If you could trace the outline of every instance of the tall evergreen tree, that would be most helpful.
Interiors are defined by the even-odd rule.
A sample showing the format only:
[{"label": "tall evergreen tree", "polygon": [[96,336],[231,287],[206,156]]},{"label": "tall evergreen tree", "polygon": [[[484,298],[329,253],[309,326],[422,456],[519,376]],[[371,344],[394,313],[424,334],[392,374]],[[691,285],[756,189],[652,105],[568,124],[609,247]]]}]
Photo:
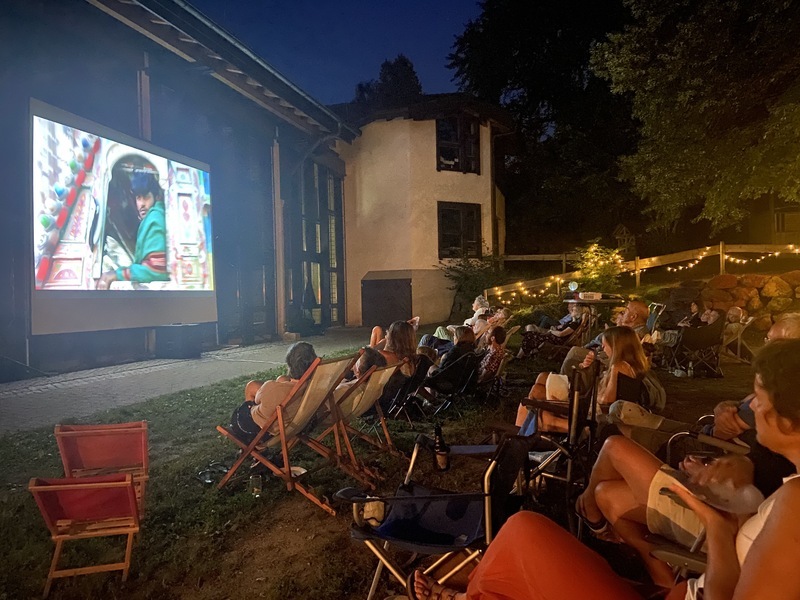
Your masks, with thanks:
[{"label": "tall evergreen tree", "polygon": [[412,62],[403,54],[399,54],[394,60],[387,60],[382,63],[378,79],[358,83],[356,87],[354,102],[375,107],[380,107],[384,108],[409,104],[419,99],[422,94],[422,87]]}]

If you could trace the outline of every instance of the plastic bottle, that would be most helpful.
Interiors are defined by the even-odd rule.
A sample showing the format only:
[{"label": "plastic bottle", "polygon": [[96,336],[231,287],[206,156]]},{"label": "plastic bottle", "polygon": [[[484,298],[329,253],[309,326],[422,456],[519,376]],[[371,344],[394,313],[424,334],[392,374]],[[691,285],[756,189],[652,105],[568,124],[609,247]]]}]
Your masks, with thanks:
[{"label": "plastic bottle", "polygon": [[435,461],[436,470],[443,472],[449,470],[450,464],[450,451],[449,447],[445,442],[442,432],[441,426],[437,423],[435,426],[434,445]]},{"label": "plastic bottle", "polygon": [[694,376],[693,362],[691,360],[688,366],[687,375],[689,378],[693,378]]},{"label": "plastic bottle", "polygon": [[255,498],[259,498],[261,496],[263,487],[263,483],[261,475],[257,474],[250,475],[248,489]]}]

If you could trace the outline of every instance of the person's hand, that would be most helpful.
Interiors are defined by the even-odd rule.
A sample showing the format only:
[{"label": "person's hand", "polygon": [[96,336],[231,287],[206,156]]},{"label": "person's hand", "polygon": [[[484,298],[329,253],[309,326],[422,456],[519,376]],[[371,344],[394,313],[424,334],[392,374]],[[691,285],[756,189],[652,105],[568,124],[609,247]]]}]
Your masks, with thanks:
[{"label": "person's hand", "polygon": [[738,519],[733,515],[729,513],[717,510],[700,500],[690,492],[681,486],[674,483],[668,488],[680,497],[691,510],[696,513],[706,530],[708,535],[724,535],[730,537],[732,544],[738,531]]},{"label": "person's hand", "polygon": [[749,425],[742,420],[738,414],[738,409],[739,403],[735,402],[723,402],[714,407],[714,430],[713,435],[719,439],[728,440],[735,438],[745,431],[750,429]]},{"label": "person's hand", "polygon": [[681,468],[689,474],[692,482],[701,485],[708,485],[714,483],[725,483],[730,482],[734,488],[742,487],[753,483],[754,473],[754,465],[747,457],[738,455],[729,455],[712,458],[689,454],[681,464]]},{"label": "person's hand", "polygon": [[110,271],[103,274],[98,280],[96,285],[96,289],[101,290],[105,290],[109,289],[112,282],[117,280],[116,274],[114,271]]},{"label": "person's hand", "polygon": [[590,350],[585,359],[581,362],[580,367],[583,368],[588,368],[594,362],[596,354],[594,350]]}]

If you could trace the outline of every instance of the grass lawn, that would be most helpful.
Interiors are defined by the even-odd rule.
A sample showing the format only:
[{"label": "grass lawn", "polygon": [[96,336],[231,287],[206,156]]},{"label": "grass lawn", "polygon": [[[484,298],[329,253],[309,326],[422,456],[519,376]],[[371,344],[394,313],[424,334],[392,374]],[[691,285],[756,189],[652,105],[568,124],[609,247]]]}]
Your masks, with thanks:
[{"label": "grass lawn", "polygon": [[[250,496],[244,481],[220,491],[193,478],[211,461],[233,462],[235,447],[216,433],[215,425],[226,423],[233,408],[240,403],[247,376],[192,390],[163,396],[138,404],[99,413],[81,421],[94,423],[148,420],[150,435],[151,478],[147,491],[145,520],[135,543],[130,579],[123,584],[119,573],[103,573],[55,581],[51,598],[228,598],[232,597],[344,599],[365,597],[375,563],[367,549],[349,540],[350,507],[344,506],[332,518],[296,493],[289,493],[274,477],[266,480],[261,498]],[[0,600],[37,597],[42,590],[54,546],[26,485],[31,476],[61,477],[61,464],[51,428],[0,436],[0,494]],[[726,377],[720,380],[661,378],[669,394],[668,417],[690,419],[708,411],[719,399],[741,399],[751,386],[749,367],[725,362]],[[488,422],[513,419],[516,404],[543,365],[517,360],[510,365],[510,395],[494,406],[467,406],[462,419],[446,421],[445,433],[450,443],[475,442],[485,434]],[[75,566],[120,558],[124,544],[119,540],[95,540],[67,543],[63,561]],[[423,458],[421,478],[451,489],[477,490],[478,479],[476,470],[453,469],[447,476],[433,473],[428,459]],[[337,489],[358,484],[331,467],[313,473],[310,482],[318,492],[330,498]],[[382,491],[392,491],[402,478],[406,463],[401,459],[381,456],[370,459],[385,475]],[[390,425],[396,445],[409,452],[418,431],[431,432],[432,426],[393,421]],[[303,454],[299,464],[308,467],[318,463],[314,454]],[[278,371],[257,373],[260,378],[273,378]],[[384,584],[376,597],[383,598],[390,588]]]},{"label": "grass lawn", "polygon": [[[78,422],[105,423],[144,420],[149,421],[151,474],[147,490],[145,517],[135,543],[130,578],[124,585],[117,571],[54,581],[51,598],[227,598],[235,595],[268,598],[364,598],[374,564],[366,548],[349,540],[349,505],[332,518],[296,493],[288,493],[278,479],[266,478],[263,495],[258,499],[247,493],[245,480],[220,491],[193,478],[211,461],[233,461],[236,448],[217,433],[214,426],[226,423],[233,408],[241,402],[243,388],[251,375],[196,389],[167,395],[138,404],[98,413]],[[51,427],[0,436],[0,528],[4,537],[0,550],[0,600],[40,596],[54,546],[27,487],[29,478],[64,476]],[[82,566],[90,562],[120,560],[124,547],[122,537],[66,543],[61,566]],[[337,489],[358,484],[332,467],[313,472],[310,482],[317,492],[330,498]],[[452,441],[466,441],[487,413],[473,408],[456,424],[447,424]],[[402,478],[405,460],[379,455],[371,460],[386,476],[385,489],[392,490]],[[416,432],[405,422],[394,421],[390,424],[397,446],[409,452],[418,430],[427,431],[431,426],[421,425]],[[300,452],[299,464],[308,467],[319,464],[316,454]],[[281,370],[257,373],[258,378],[274,378]]]}]

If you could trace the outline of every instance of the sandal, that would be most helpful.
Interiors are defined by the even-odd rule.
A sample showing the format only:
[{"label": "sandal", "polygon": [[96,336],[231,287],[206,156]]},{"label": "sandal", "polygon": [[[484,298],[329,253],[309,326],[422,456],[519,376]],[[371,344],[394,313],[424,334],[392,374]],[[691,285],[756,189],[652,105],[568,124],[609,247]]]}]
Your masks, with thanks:
[{"label": "sandal", "polygon": [[586,526],[594,537],[598,540],[613,543],[621,543],[622,541],[614,530],[612,526],[604,516],[599,520],[594,522],[589,520],[582,511],[581,497],[579,496],[575,503],[574,510],[575,514]]},{"label": "sandal", "polygon": [[[422,571],[416,570],[409,575],[406,581],[406,585],[407,595],[410,600],[455,600],[457,596],[460,592],[444,586],[435,582],[422,573]],[[427,594],[423,596],[418,596],[415,591],[414,587],[417,571],[423,577],[428,588]]]}]

